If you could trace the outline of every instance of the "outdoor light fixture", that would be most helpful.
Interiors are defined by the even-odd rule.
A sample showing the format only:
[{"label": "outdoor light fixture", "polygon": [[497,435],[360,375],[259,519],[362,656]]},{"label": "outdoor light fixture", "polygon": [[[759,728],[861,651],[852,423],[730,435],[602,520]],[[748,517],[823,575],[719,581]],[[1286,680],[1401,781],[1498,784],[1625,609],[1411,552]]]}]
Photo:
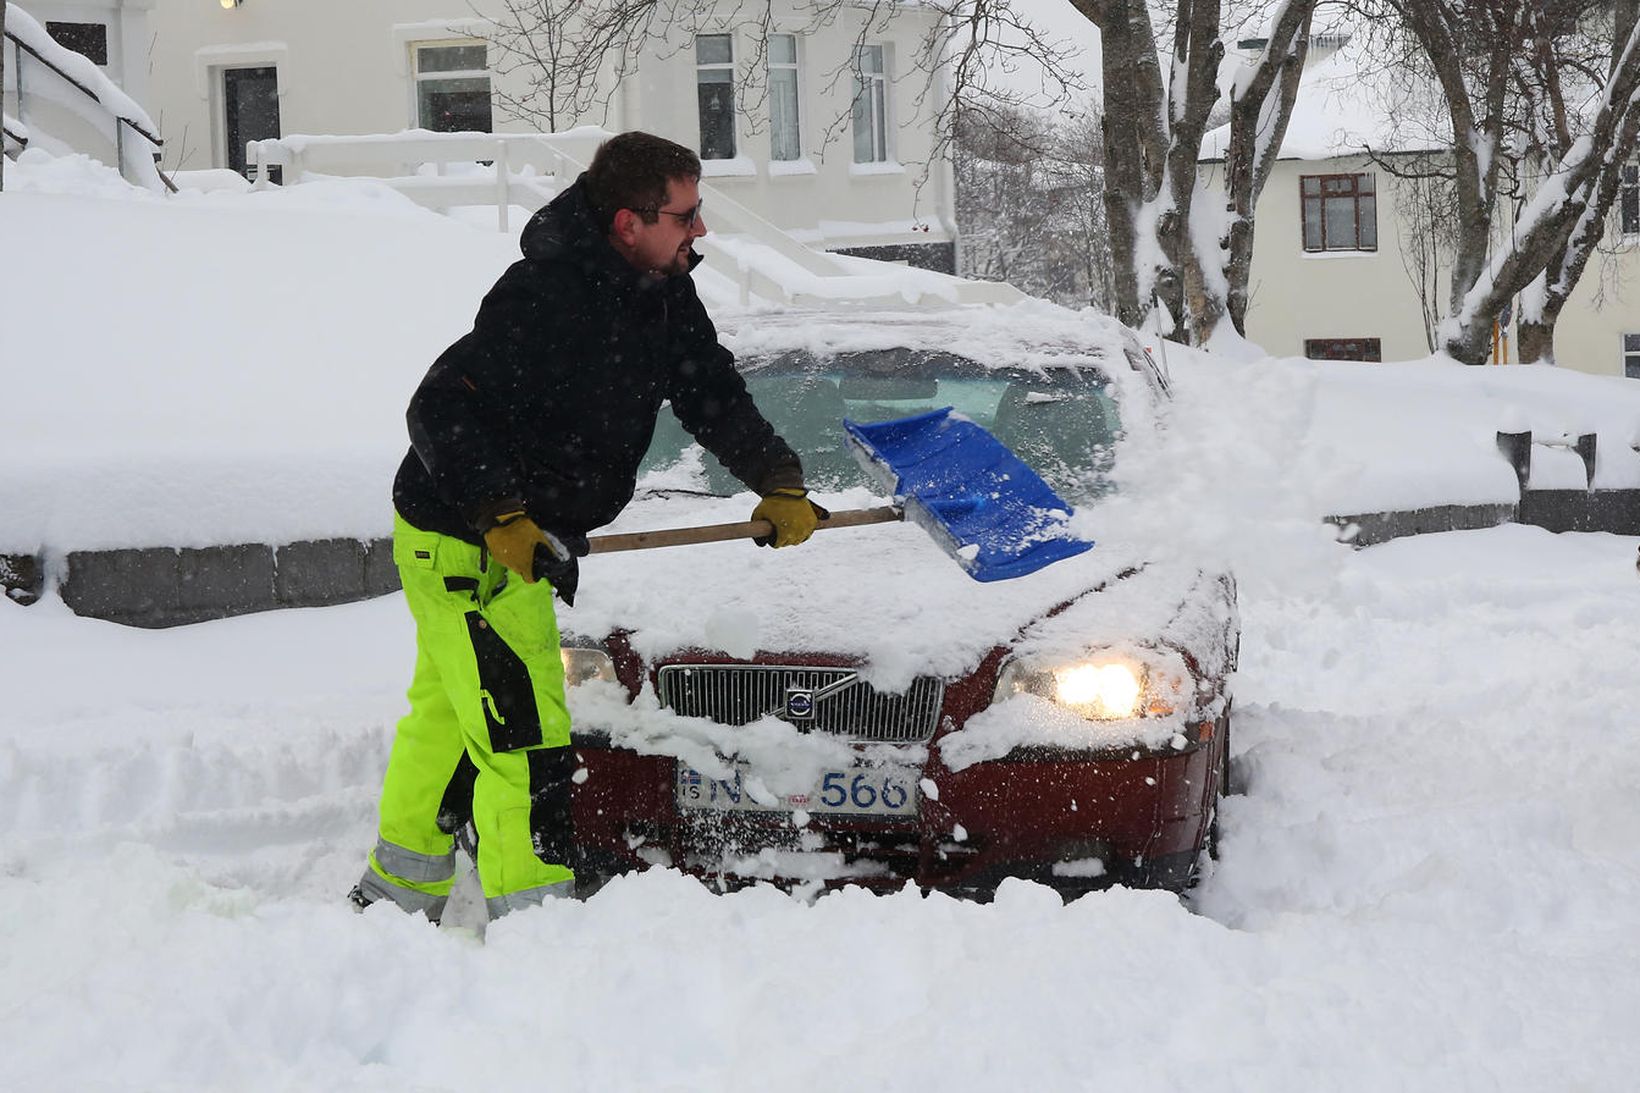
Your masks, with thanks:
[{"label": "outdoor light fixture", "polygon": [[231,10],[239,6],[244,0],[220,0],[221,7],[226,10]]}]

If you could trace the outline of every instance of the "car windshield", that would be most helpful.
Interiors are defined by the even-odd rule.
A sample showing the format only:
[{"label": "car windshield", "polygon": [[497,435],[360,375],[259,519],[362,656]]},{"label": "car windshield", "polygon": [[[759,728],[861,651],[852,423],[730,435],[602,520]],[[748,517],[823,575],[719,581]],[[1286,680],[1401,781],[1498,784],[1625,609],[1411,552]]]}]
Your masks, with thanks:
[{"label": "car windshield", "polygon": [[[813,488],[831,492],[855,486],[876,486],[846,449],[841,421],[874,423],[950,406],[992,433],[1070,502],[1086,502],[1108,492],[1120,419],[1108,378],[1094,368],[1059,368],[1042,371],[986,367],[953,354],[889,350],[830,354],[823,357],[793,352],[741,362],[741,370],[757,406],[802,459],[806,481]],[[675,467],[697,468],[705,480],[694,487],[726,496],[744,488],[713,459],[709,460],[669,412],[662,415],[641,469],[646,472]]]}]

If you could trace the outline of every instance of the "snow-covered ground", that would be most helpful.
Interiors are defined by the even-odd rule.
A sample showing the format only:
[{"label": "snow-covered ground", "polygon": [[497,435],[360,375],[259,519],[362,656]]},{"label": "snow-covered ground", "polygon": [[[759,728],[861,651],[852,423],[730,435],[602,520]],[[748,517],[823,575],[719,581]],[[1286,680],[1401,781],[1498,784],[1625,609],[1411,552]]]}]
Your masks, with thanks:
[{"label": "snow-covered ground", "polygon": [[[399,598],[144,632],[71,616],[53,596],[30,608],[0,602],[0,1090],[457,1089],[554,1084],[573,1089],[823,1088],[1621,1090],[1634,1088],[1640,1041],[1624,1031],[1640,999],[1640,760],[1630,711],[1640,707],[1640,586],[1633,539],[1506,527],[1347,550],[1315,522],[1319,513],[1507,496],[1513,480],[1490,446],[1496,428],[1527,426],[1634,436],[1640,401],[1627,384],[1547,370],[1226,362],[1173,352],[1177,397],[1167,442],[1123,467],[1132,490],[1113,502],[1126,536],[1154,531],[1170,552],[1229,561],[1240,577],[1244,628],[1232,748],[1244,792],[1224,803],[1222,856],[1190,899],[1117,888],[1064,906],[1047,889],[1012,883],[985,907],[932,896],[844,892],[807,903],[767,889],[719,897],[671,871],[620,879],[586,903],[563,902],[492,923],[484,941],[382,908],[357,917],[342,902],[373,836],[375,797],[412,657],[410,622]],[[385,531],[386,480],[402,449],[402,397],[510,255],[506,241],[360,190],[187,196],[168,204],[94,191],[95,172],[37,161],[6,173],[26,189],[0,197],[0,514],[0,549],[68,548],[183,533],[193,541]],[[730,295],[708,274],[703,289],[719,305]]]},{"label": "snow-covered ground", "polygon": [[73,617],[50,600],[28,610],[0,602],[4,705],[0,724],[0,1089],[463,1089],[553,1084],[574,1089],[824,1088],[1630,1090],[1640,1046],[1624,1029],[1639,1002],[1640,752],[1634,741],[1640,609],[1633,540],[1511,527],[1403,541],[1305,566],[1292,586],[1244,592],[1245,633],[1233,746],[1247,792],[1225,802],[1222,858],[1188,906],[1163,893],[1115,890],[1064,906],[1045,888],[1009,884],[989,907],[930,897],[842,892],[809,905],[767,889],[720,897],[670,871],[622,879],[585,903],[559,903],[492,923],[485,945],[385,908],[357,917],[341,903],[372,837],[374,797],[412,648],[398,598],[145,633]]}]

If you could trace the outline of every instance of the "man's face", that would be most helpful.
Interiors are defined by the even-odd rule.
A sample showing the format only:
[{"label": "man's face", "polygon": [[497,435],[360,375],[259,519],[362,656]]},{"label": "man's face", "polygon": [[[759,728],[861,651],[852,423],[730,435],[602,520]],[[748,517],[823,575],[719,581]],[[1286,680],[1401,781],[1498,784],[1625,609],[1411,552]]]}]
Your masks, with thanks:
[{"label": "man's face", "polygon": [[[629,230],[622,235],[627,246],[619,248],[630,263],[641,270],[670,275],[687,273],[692,242],[706,233],[706,227],[699,213],[700,194],[697,179],[677,178],[668,183],[666,200],[660,206],[654,223],[645,223],[640,215],[632,217]],[[686,223],[692,213],[692,222]]]}]

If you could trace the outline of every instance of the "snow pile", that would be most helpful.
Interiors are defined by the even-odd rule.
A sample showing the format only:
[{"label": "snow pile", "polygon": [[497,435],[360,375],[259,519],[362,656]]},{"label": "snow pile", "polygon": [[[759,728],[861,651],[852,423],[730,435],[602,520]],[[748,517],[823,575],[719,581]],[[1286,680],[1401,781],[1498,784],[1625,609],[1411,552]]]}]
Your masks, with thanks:
[{"label": "snow pile", "polygon": [[892,1074],[918,1087],[1187,1089],[1216,1088],[1379,1090],[1386,1088],[1627,1089],[1640,1055],[1622,1022],[1640,1000],[1640,945],[1634,937],[1640,766],[1625,719],[1640,697],[1628,653],[1640,639],[1634,540],[1510,527],[1336,552],[1319,582],[1243,598],[1247,621],[1233,741],[1249,793],[1225,802],[1222,858],[1189,907],[1162,893],[1115,890],[1064,907],[1044,888],[1008,883],[992,905],[847,891],[809,904],[767,889],[720,898],[666,869],[616,882],[587,903],[558,903],[492,923],[484,944],[383,908],[355,917],[340,904],[372,838],[377,782],[411,660],[408,615],[396,599],[144,633],[73,617],[49,601],[28,610],[0,603],[6,696],[0,723],[0,891],[7,1012],[0,1085],[9,1088],[403,1089],[530,1084],[546,1072],[575,1089],[701,1088],[751,1073],[772,1089],[830,1089],[842,1074]]},{"label": "snow pile", "polygon": [[[692,1089],[746,1081],[796,1091],[870,1082],[950,1089],[1629,1089],[1640,1060],[1626,1017],[1639,1005],[1640,751],[1632,746],[1640,608],[1634,539],[1506,527],[1347,550],[1315,518],[1326,511],[1497,494],[1492,430],[1524,427],[1632,441],[1637,407],[1621,381],[1542,370],[1217,361],[1170,348],[1177,398],[1166,427],[1134,435],[1120,456],[1123,490],[1084,515],[1099,522],[1091,566],[1141,553],[1156,567],[1230,559],[1240,582],[1244,628],[1230,749],[1247,792],[1223,803],[1221,857],[1190,899],[1117,888],[1064,906],[1044,887],[1008,882],[990,905],[849,890],[811,903],[764,888],[720,898],[667,868],[619,880],[585,903],[562,901],[492,923],[484,940],[380,907],[357,917],[342,903],[374,835],[378,783],[415,653],[401,598],[143,632],[72,616],[53,596],[28,609],[0,601],[0,1089],[457,1089],[540,1084],[603,1090]],[[90,167],[25,160],[16,173],[30,188],[0,197],[0,233],[32,260],[1,265],[0,511],[9,540],[63,549],[135,534],[201,542],[385,529],[387,477],[402,448],[402,398],[512,253],[506,242],[352,186],[290,194],[191,193],[165,203],[118,199]],[[695,556],[747,582],[703,615],[727,643],[766,644],[803,600],[859,607],[848,580],[793,590],[780,568],[874,557],[817,541],[796,551]],[[826,748],[769,722],[740,735],[643,705],[621,720],[629,740],[706,763],[725,752],[794,773]],[[633,582],[589,562],[588,612],[611,611]],[[883,624],[899,640],[969,624],[933,610]],[[683,580],[677,606],[646,605],[656,627],[708,607]],[[913,550],[914,528],[872,530],[873,553]],[[618,699],[593,687],[573,699],[586,724]],[[979,619],[1030,608],[980,597]],[[782,861],[824,876],[836,861]],[[814,338],[847,341],[843,320]]]}]

